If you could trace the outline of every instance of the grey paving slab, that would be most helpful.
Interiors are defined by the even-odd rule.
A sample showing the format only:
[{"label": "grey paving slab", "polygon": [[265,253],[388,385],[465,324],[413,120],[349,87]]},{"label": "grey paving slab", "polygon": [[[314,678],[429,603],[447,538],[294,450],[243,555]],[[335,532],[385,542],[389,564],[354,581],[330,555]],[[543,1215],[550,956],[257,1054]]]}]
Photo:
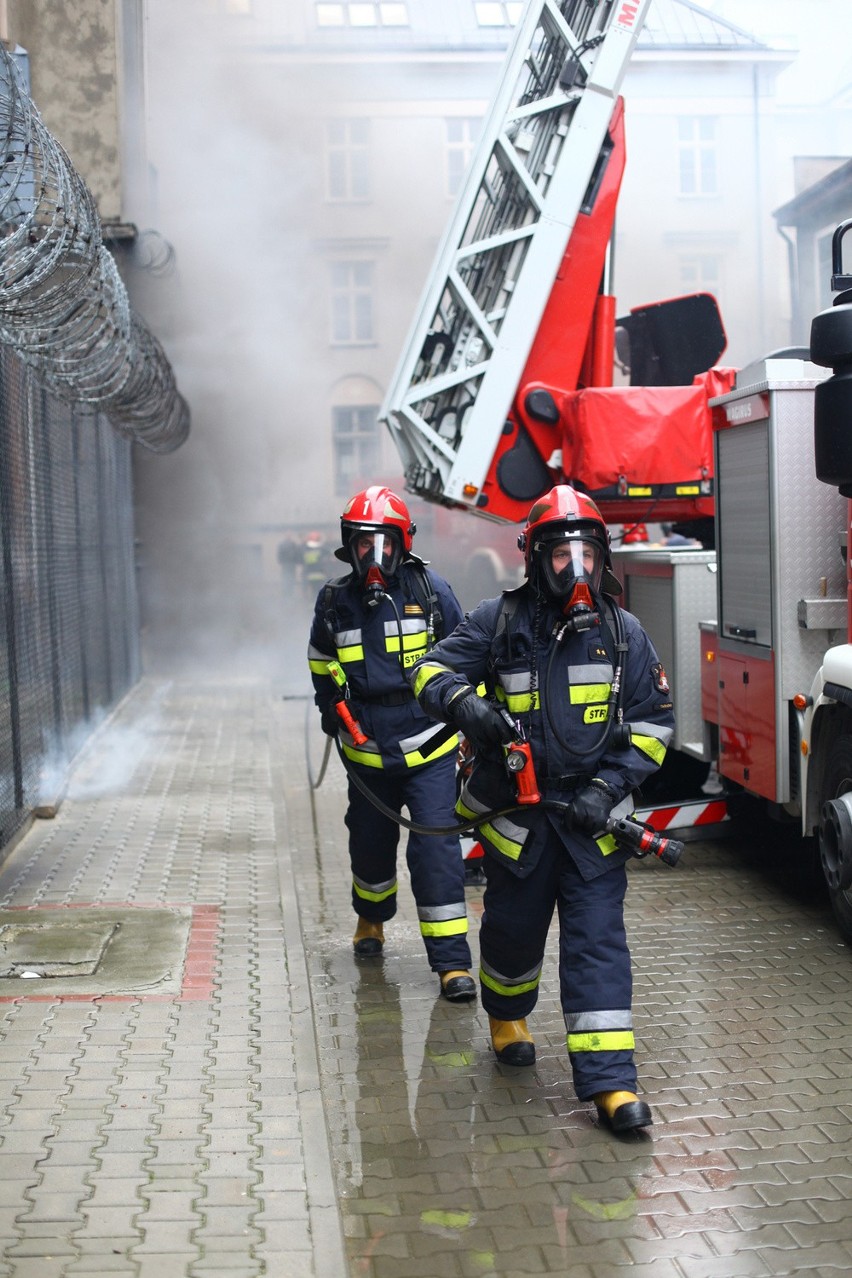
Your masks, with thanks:
[{"label": "grey paving slab", "polygon": [[[760,838],[690,845],[677,869],[632,863],[627,912],[635,963],[638,1065],[657,1122],[647,1139],[614,1141],[571,1092],[553,949],[548,953],[534,1028],[539,1057],[532,1071],[501,1071],[494,1061],[481,1008],[444,1003],[426,963],[402,858],[400,909],[379,962],[355,961],[344,826],[345,779],[335,758],[316,796],[306,786],[304,702],[294,684],[143,681],[85,751],[56,819],[37,822],[0,868],[0,924],[16,928],[28,962],[57,919],[90,960],[101,920],[149,921],[182,922],[168,963],[133,954],[126,981],[76,977],[0,978],[0,1278],[275,1276],[284,1278],[514,1278],[535,1273],[590,1278],[701,1278],[839,1274],[852,1270],[852,1017],[852,953],[838,938],[824,897],[796,883],[780,852]],[[474,952],[482,892],[467,890]],[[323,742],[313,729],[307,737],[315,772]]]}]

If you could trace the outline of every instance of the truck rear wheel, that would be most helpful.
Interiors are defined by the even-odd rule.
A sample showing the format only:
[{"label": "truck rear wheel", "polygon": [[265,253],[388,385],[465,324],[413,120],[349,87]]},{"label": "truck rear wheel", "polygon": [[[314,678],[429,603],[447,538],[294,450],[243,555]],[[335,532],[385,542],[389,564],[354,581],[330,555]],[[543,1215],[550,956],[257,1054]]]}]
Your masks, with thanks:
[{"label": "truck rear wheel", "polygon": [[840,932],[847,943],[852,944],[852,888],[840,886],[840,880],[846,881],[848,875],[845,871],[844,861],[852,854],[852,849],[844,844],[845,815],[840,811],[841,820],[824,821],[824,805],[852,792],[852,735],[845,734],[838,737],[832,745],[823,780],[820,824],[818,837],[821,860],[828,887],[831,904]]}]

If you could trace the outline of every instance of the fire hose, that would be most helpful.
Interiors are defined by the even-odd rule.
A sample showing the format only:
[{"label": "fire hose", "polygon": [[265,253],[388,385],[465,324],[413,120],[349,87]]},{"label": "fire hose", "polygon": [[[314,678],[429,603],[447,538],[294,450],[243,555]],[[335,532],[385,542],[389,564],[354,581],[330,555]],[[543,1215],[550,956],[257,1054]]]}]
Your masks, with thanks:
[{"label": "fire hose", "polygon": [[[507,772],[515,787],[517,800],[512,804],[480,814],[474,819],[450,827],[428,827],[407,819],[384,803],[357,773],[346,756],[337,735],[333,738],[341,761],[349,779],[378,811],[405,829],[425,835],[448,836],[468,834],[498,817],[525,810],[534,805],[558,812],[566,819],[571,811],[571,804],[542,798],[537,786],[531,750],[520,723],[503,710],[504,715],[516,738],[504,746],[504,760]],[[610,818],[606,822],[602,832],[612,835],[618,845],[640,860],[649,854],[671,866],[676,865],[683,851],[684,843],[657,833],[650,825],[628,817]],[[336,660],[328,663],[328,671],[339,692],[334,704],[335,713],[357,747],[368,741],[348,704],[348,687],[345,672]],[[317,779],[312,778],[308,742],[308,717],[306,717],[305,740],[309,779],[312,790],[318,789],[326,772],[332,737],[327,735],[325,751]],[[430,751],[422,750],[426,754],[433,752],[452,730],[446,727],[436,732]]]},{"label": "fire hose", "polygon": [[[428,827],[407,819],[380,800],[350,764],[338,739],[334,738],[338,754],[349,779],[378,811],[407,830],[426,835],[451,836],[472,833],[482,825],[499,817],[528,809],[531,801],[519,794],[518,801],[508,806],[483,813],[465,823],[444,827]],[[618,844],[640,860],[650,854],[669,866],[677,865],[684,848],[683,842],[661,835],[646,823],[627,817],[611,818],[605,823],[604,832],[612,835]],[[539,807],[558,812],[567,817],[571,810],[570,804],[538,797],[535,801]],[[517,757],[517,744],[524,744],[529,749],[528,743],[511,743],[507,750],[507,758]],[[507,763],[510,773],[522,772],[524,765],[520,768]],[[329,736],[326,751],[327,760],[331,740]]]}]

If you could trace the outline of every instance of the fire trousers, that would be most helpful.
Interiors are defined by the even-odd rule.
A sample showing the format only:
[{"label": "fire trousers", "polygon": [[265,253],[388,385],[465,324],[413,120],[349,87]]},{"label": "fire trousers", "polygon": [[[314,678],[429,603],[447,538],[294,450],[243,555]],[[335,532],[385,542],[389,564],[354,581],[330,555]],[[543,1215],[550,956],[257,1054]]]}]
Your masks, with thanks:
[{"label": "fire trousers", "polygon": [[[432,971],[469,970],[471,966],[464,886],[464,865],[458,836],[424,835],[411,830],[408,836],[406,857],[420,928]],[[345,820],[349,833],[349,852],[353,877],[352,902],[355,913],[372,922],[386,922],[394,916],[397,909],[397,853],[401,826],[378,810],[349,777],[349,805]],[[377,798],[398,814],[404,804],[413,822],[428,827],[451,827],[459,822],[454,811],[455,791],[455,759],[452,753],[432,763],[402,771],[365,768],[350,764]]]},{"label": "fire trousers", "polygon": [[489,856],[485,858],[486,885],[480,937],[480,979],[482,1006],[490,1016],[503,1020],[525,1019],[536,1005],[548,931],[555,909],[558,913],[560,994],[576,1095],[583,1101],[604,1090],[636,1090],[632,1017],[632,975],[623,914],[627,877],[623,864],[585,882],[559,836],[551,830],[537,865],[527,878],[519,878]]}]

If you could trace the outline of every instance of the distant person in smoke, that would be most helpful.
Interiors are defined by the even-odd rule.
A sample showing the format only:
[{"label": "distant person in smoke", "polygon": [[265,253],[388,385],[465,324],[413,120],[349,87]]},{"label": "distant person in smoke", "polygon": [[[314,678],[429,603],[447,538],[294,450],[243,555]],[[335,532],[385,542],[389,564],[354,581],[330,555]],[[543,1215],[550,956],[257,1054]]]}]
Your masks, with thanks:
[{"label": "distant person in smoke", "polygon": [[330,560],[324,534],[318,531],[312,531],[307,534],[302,547],[299,568],[299,577],[304,598],[308,601],[313,601],[319,588],[327,578],[330,567]]},{"label": "distant person in smoke", "polygon": [[285,596],[289,597],[294,592],[297,582],[297,568],[301,561],[302,555],[301,543],[295,534],[289,532],[278,545],[276,556],[282,575],[282,583]]},{"label": "distant person in smoke", "polygon": [[[379,957],[385,944],[384,925],[397,913],[397,853],[400,825],[374,805],[362,786],[397,816],[405,805],[413,823],[426,828],[455,826],[455,759],[459,737],[440,728],[420,709],[405,675],[415,662],[462,620],[462,611],[448,583],[411,552],[415,528],[405,503],[387,487],[373,486],[351,497],[341,516],[342,545],[334,554],[351,568],[345,576],[324,584],[317,597],[309,644],[309,664],[324,733],[338,737],[349,775],[347,823],[352,874],[352,905],[358,919],[352,945],[358,958]],[[411,830],[406,855],[421,932],[431,969],[439,975],[441,995],[453,1002],[471,1001],[476,994],[467,935],[464,864],[458,836]],[[357,723],[344,723],[337,706],[343,695],[341,670],[345,678],[345,706]]]}]

